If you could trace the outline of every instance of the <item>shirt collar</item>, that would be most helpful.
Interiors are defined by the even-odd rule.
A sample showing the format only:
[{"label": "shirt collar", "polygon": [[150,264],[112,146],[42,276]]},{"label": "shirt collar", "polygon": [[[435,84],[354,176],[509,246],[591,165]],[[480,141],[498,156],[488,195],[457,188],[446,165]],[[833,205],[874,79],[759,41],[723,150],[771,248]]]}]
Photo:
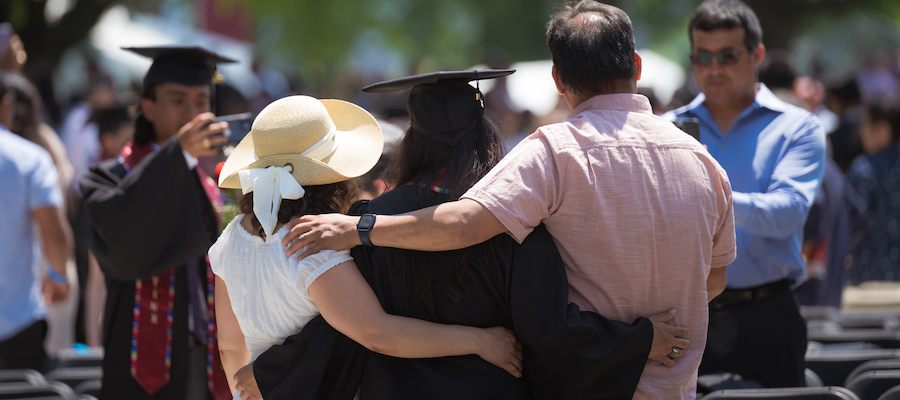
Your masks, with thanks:
[{"label": "shirt collar", "polygon": [[[786,103],[779,99],[762,83],[756,83],[757,91],[754,103],[747,107],[751,110],[759,108],[765,108],[775,112],[782,113],[786,111]],[[701,92],[687,107],[687,111],[689,111],[696,114],[698,107],[703,106],[705,99],[705,95]]]},{"label": "shirt collar", "polygon": [[568,116],[567,119],[573,118],[584,111],[598,109],[624,111],[648,113],[652,113],[650,102],[646,96],[636,94],[620,93],[615,94],[606,94],[594,96],[586,100],[574,108]]},{"label": "shirt collar", "polygon": [[766,108],[772,111],[782,113],[787,111],[787,103],[786,103],[779,99],[762,83],[757,83],[758,93],[757,91],[756,99],[753,106],[755,108]]}]

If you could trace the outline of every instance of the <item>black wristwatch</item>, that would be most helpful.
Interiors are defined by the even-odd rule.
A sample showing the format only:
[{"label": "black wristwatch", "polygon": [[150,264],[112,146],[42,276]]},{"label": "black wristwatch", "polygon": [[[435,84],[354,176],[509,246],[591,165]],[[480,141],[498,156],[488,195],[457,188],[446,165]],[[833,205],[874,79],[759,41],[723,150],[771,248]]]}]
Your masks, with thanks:
[{"label": "black wristwatch", "polygon": [[370,241],[369,237],[369,233],[374,226],[376,218],[376,214],[363,214],[360,219],[357,225],[357,229],[359,233],[359,237],[362,244],[368,247],[375,247],[375,245]]}]

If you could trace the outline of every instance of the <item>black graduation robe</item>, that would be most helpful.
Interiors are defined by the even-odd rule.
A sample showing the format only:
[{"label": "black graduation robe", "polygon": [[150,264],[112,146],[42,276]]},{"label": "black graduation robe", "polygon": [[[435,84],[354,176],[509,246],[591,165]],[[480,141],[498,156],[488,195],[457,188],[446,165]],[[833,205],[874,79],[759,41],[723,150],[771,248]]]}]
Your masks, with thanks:
[{"label": "black graduation robe", "polygon": [[[461,279],[463,295],[459,302],[454,301],[438,280],[434,280],[423,299],[412,292],[402,265],[432,269],[429,262],[448,255],[386,248],[357,247],[351,251],[355,261],[388,313],[443,323],[483,327],[502,326],[513,329],[524,348],[524,378],[518,379],[474,355],[428,359],[401,359],[370,352],[330,327],[320,316],[295,335],[261,355],[254,363],[254,373],[265,399],[351,399],[360,383],[361,399],[524,399],[528,398],[577,399],[628,399],[632,397],[648,357],[652,341],[652,325],[648,319],[640,318],[631,323],[611,321],[595,313],[579,311],[578,305],[567,303],[568,289],[563,263],[549,233],[540,225],[520,246],[505,233],[477,246]],[[451,200],[448,196],[413,186],[402,186],[367,203],[358,202],[350,213],[399,214]]]},{"label": "black graduation robe", "polygon": [[[105,275],[108,290],[104,320],[104,344],[103,377],[101,399],[185,399],[190,351],[188,345],[189,334],[188,315],[187,273],[197,274],[199,280],[206,288],[205,254],[217,236],[216,216],[195,171],[189,170],[178,140],[169,140],[154,153],[145,156],[126,176],[125,167],[114,159],[92,168],[81,181],[85,207],[92,225],[93,234],[91,247]],[[173,318],[170,381],[151,397],[130,374],[131,339],[136,280],[150,277],[176,267]],[[188,268],[185,263],[196,259],[196,267]],[[204,344],[200,351],[206,353]]]}]

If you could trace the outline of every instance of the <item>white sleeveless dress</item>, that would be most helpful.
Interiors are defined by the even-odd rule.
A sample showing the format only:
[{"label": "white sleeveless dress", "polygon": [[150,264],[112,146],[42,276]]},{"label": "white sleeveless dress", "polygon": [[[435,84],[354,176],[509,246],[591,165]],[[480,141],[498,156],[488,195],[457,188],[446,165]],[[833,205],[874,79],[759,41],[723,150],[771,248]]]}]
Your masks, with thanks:
[{"label": "white sleeveless dress", "polygon": [[282,228],[265,240],[246,231],[241,225],[242,213],[232,220],[209,251],[210,264],[213,272],[225,282],[233,311],[244,335],[251,362],[273,345],[280,344],[289,336],[297,333],[313,318],[320,315],[307,289],[315,279],[330,268],[352,259],[348,251],[323,250],[300,261],[293,257],[287,257],[281,242],[288,230]]}]

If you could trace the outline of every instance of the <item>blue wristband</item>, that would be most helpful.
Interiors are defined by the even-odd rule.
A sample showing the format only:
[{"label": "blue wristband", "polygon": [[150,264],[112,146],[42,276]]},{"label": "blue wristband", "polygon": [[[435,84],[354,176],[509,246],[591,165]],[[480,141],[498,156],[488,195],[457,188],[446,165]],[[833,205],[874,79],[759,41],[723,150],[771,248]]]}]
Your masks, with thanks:
[{"label": "blue wristband", "polygon": [[68,284],[68,280],[66,276],[58,274],[51,266],[48,266],[47,270],[49,278],[54,282],[61,285],[65,285]]}]

